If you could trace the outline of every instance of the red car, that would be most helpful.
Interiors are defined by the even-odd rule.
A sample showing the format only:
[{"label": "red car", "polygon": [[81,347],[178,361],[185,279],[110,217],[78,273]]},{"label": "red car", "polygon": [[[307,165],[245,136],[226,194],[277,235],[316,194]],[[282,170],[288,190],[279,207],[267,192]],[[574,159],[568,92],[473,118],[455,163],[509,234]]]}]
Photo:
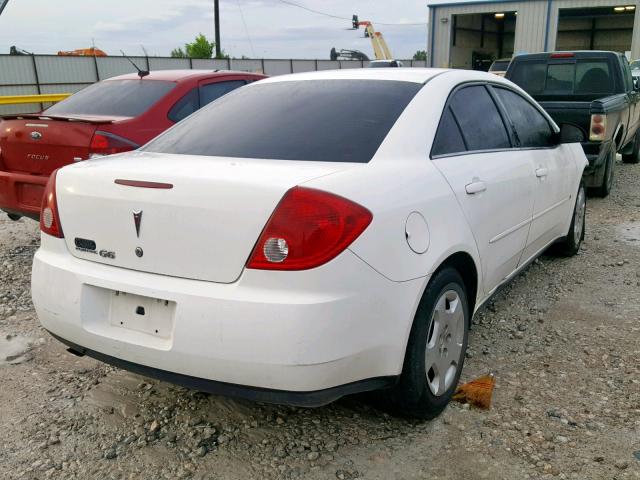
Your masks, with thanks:
[{"label": "red car", "polygon": [[71,163],[102,155],[107,155],[136,149],[198,109],[225,94],[245,84],[264,78],[264,75],[243,72],[198,70],[154,71],[141,79],[137,74],[127,74],[96,83],[38,114],[20,114],[3,116],[0,121],[0,206],[14,221],[25,215],[38,220],[43,192],[49,176],[54,170]]}]

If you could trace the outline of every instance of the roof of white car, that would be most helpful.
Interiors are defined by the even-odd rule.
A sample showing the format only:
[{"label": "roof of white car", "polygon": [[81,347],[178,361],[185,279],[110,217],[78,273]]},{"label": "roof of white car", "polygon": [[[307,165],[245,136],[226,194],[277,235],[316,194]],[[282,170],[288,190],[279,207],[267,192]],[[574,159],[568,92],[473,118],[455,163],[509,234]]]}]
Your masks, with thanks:
[{"label": "roof of white car", "polygon": [[415,68],[379,68],[375,69],[371,68],[349,68],[349,69],[317,71],[300,73],[271,77],[263,80],[259,83],[290,81],[334,79],[354,79],[391,80],[422,83],[441,73],[451,71],[447,69]]}]

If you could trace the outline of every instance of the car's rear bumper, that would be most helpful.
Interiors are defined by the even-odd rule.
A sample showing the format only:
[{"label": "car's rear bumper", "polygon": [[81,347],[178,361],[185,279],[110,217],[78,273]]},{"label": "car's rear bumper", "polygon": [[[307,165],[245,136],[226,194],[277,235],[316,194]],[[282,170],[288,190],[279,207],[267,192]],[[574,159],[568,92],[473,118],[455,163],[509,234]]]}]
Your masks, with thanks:
[{"label": "car's rear bumper", "polygon": [[36,219],[38,219],[45,186],[48,180],[47,176],[32,175],[0,171],[0,209],[9,213],[26,216]]},{"label": "car's rear bumper", "polygon": [[[68,251],[64,241],[43,234],[42,246],[34,258],[32,277],[33,301],[40,320],[45,328],[74,348],[97,358],[141,373],[209,391],[277,402],[310,405],[325,403],[347,393],[383,387],[401,373],[407,339],[419,297],[426,282],[425,278],[407,282],[390,282],[348,250],[325,266],[302,272],[273,272],[246,270],[238,281],[232,284],[221,284],[163,276],[114,267],[75,258]],[[176,302],[169,335],[163,337],[121,327],[111,313],[114,291]]]},{"label": "car's rear bumper", "polygon": [[397,384],[398,376],[393,376],[373,378],[321,390],[300,392],[251,387],[205,379],[163,370],[134,363],[84,348],[54,334],[50,335],[69,347],[71,354],[82,356],[86,355],[100,361],[138,374],[190,388],[198,391],[261,402],[290,405],[304,407],[315,407],[328,404],[346,395],[387,388]]}]

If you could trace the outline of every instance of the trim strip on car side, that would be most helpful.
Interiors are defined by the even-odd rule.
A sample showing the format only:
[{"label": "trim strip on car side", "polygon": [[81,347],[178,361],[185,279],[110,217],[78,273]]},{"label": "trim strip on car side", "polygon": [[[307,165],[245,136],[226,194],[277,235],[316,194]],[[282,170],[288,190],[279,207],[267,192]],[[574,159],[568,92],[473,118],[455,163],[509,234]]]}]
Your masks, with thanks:
[{"label": "trim strip on car side", "polygon": [[497,235],[489,240],[489,245],[498,241],[520,229],[526,226],[532,222],[532,218],[529,218],[516,225]]},{"label": "trim strip on car side", "polygon": [[213,394],[246,399],[252,401],[303,407],[319,407],[330,403],[344,396],[369,391],[389,388],[395,385],[400,377],[396,376],[387,376],[371,378],[321,390],[300,392],[279,390],[247,386],[205,379],[163,370],[134,363],[85,348],[49,332],[56,339],[69,347],[70,353],[81,356],[86,355],[100,361],[134,373],[179,385],[192,389]]},{"label": "trim strip on car side", "polygon": [[571,199],[571,195],[569,195],[569,196],[558,202],[552,205],[544,210],[540,212],[539,212],[533,216],[533,220],[536,220],[542,216],[548,213],[552,210],[559,207]]}]

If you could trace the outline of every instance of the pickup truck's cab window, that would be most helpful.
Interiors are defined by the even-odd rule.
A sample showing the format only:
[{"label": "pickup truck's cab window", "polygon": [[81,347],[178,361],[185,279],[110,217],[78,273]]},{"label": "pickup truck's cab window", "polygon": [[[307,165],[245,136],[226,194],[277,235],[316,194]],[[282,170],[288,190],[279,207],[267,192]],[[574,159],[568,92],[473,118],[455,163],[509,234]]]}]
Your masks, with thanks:
[{"label": "pickup truck's cab window", "polygon": [[528,101],[518,94],[510,90],[503,88],[493,88],[502,102],[507,113],[515,129],[518,139],[520,148],[537,148],[553,146],[556,142],[554,140],[554,133],[547,119]]}]

